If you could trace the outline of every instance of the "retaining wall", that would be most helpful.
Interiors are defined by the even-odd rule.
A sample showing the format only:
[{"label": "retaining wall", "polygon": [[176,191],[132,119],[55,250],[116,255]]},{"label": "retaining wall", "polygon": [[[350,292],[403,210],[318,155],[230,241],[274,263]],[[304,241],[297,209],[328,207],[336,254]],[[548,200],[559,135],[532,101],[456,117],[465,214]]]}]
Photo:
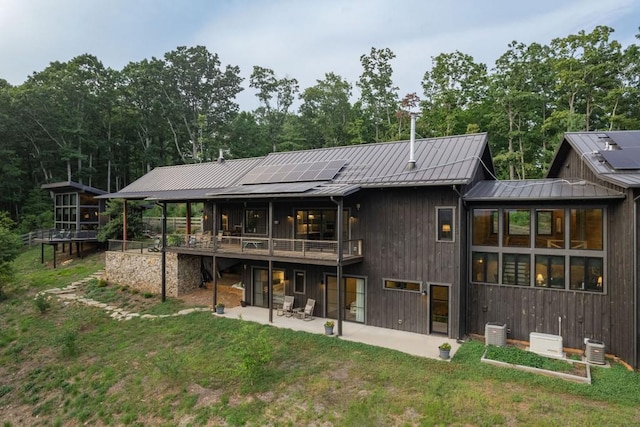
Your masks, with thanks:
[{"label": "retaining wall", "polygon": [[[128,286],[143,292],[150,292],[156,294],[161,294],[162,278],[162,264],[161,253],[142,253],[106,251],[105,272],[106,279],[110,282]],[[172,297],[181,296],[199,287],[201,281],[200,266],[200,257],[166,252],[166,295]]]}]

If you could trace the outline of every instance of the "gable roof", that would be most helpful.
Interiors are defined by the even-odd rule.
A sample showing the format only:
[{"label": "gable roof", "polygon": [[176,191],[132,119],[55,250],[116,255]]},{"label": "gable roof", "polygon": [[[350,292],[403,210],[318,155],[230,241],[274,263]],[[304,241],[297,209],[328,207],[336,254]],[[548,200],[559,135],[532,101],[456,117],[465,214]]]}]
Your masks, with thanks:
[{"label": "gable roof", "polygon": [[584,180],[551,178],[547,179],[480,181],[462,197],[466,201],[488,201],[492,202],[501,201],[546,201],[583,200],[625,198],[624,194]]},{"label": "gable roof", "polygon": [[[488,170],[489,175],[493,174],[493,165],[489,151],[486,133],[424,139],[416,139],[414,146],[415,169],[407,170],[410,141],[367,144],[287,152],[270,153],[266,157],[156,168],[118,192],[107,195],[102,198],[116,198],[172,200],[180,200],[214,198],[269,197],[275,198],[295,196],[314,197],[344,196],[364,188],[452,185],[469,184],[477,175],[479,166]],[[325,170],[317,174],[322,179],[308,178],[303,173],[290,175],[284,173],[274,178],[270,170],[292,171],[307,164],[309,168],[319,164],[327,165]],[[293,178],[282,178],[284,174]]]},{"label": "gable roof", "polygon": [[[584,163],[592,172],[605,181],[615,184],[624,188],[635,188],[640,187],[640,169],[633,169],[616,167],[615,158],[607,153],[611,152],[633,160],[636,156],[640,161],[640,131],[611,131],[607,132],[571,132],[565,133],[563,140],[556,151],[554,158],[548,170],[547,177],[559,176],[559,170],[562,166],[570,149],[576,151]],[[618,146],[617,141],[629,141],[623,146]]]}]

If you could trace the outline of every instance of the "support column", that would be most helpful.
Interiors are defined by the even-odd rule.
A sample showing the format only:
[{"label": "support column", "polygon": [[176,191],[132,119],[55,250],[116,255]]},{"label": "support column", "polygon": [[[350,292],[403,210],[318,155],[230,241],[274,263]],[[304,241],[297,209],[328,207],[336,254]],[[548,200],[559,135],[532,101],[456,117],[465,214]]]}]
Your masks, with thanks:
[{"label": "support column", "polygon": [[273,273],[273,263],[271,259],[269,259],[268,266],[268,289],[267,296],[268,300],[269,316],[269,322],[273,324],[273,300],[272,295],[273,279],[272,281]]},{"label": "support column", "polygon": [[336,199],[331,195],[330,200],[337,205],[336,225],[337,243],[337,249],[336,270],[338,311],[337,318],[338,323],[337,326],[337,335],[342,336],[342,328],[344,300],[343,289],[342,269],[343,257],[343,198]]}]

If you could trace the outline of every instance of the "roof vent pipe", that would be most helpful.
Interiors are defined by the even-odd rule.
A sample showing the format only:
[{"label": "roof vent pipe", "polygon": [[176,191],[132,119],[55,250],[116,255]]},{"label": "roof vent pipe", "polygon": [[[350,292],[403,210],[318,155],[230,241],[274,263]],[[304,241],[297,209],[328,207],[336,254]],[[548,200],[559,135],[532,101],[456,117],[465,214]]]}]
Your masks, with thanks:
[{"label": "roof vent pipe", "polygon": [[219,163],[223,163],[225,161],[224,156],[223,150],[221,147],[219,150],[219,156],[218,161]]},{"label": "roof vent pipe", "polygon": [[417,113],[410,113],[411,120],[410,133],[410,147],[409,160],[406,167],[406,170],[411,170],[415,169],[416,165],[415,156],[415,129]]}]

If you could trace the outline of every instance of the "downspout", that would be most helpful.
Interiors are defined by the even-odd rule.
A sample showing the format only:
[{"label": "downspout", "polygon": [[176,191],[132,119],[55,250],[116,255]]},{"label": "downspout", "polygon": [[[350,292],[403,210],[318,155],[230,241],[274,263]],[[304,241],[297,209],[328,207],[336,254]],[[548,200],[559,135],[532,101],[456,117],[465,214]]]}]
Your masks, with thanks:
[{"label": "downspout", "polygon": [[162,249],[161,268],[162,272],[161,279],[161,301],[164,302],[166,301],[166,240],[167,220],[166,216],[167,206],[166,202],[162,202]]},{"label": "downspout", "polygon": [[[469,284],[467,279],[468,265],[467,261],[468,259],[467,253],[468,241],[468,227],[467,214],[464,210],[462,195],[454,184],[453,189],[458,196],[458,201],[457,226],[458,234],[456,255],[458,258],[459,267],[457,273],[460,303],[458,309],[461,311],[458,316],[460,322],[457,339],[464,337],[467,331],[467,320],[468,312],[467,308],[469,297]],[[465,236],[464,242],[461,236]],[[464,216],[465,221],[461,221]],[[464,222],[464,229],[462,228]]]},{"label": "downspout", "polygon": [[634,355],[633,366],[634,370],[638,368],[638,293],[637,287],[638,251],[638,240],[637,235],[638,229],[637,225],[638,217],[637,218],[638,212],[637,203],[640,198],[640,194],[633,199],[633,246],[634,250],[633,255],[633,295],[634,305],[633,314],[634,318],[633,325],[633,334],[634,338],[633,355]]},{"label": "downspout", "polygon": [[337,288],[338,314],[337,335],[342,337],[342,328],[343,316],[342,307],[344,306],[343,295],[342,273],[343,251],[343,233],[342,229],[343,225],[343,199],[335,200],[334,196],[330,196],[331,201],[337,205],[336,227],[336,231],[338,239],[337,250]]}]

